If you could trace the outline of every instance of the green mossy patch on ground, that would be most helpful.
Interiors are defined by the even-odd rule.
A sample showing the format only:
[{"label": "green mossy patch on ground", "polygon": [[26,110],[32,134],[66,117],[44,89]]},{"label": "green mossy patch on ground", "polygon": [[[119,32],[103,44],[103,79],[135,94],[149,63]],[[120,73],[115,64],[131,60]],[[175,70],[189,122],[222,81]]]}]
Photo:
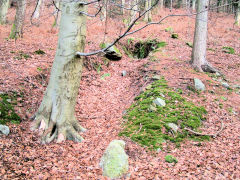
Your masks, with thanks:
[{"label": "green mossy patch on ground", "polygon": [[136,40],[132,38],[129,38],[127,41],[127,45],[122,47],[124,51],[129,57],[134,58],[132,57],[136,58],[141,59],[148,57],[149,53],[152,52],[156,52],[161,48],[165,47],[168,44],[165,42],[161,42],[156,39],[144,40],[146,41],[140,40]]},{"label": "green mossy patch on ground", "polygon": [[225,47],[222,48],[224,53],[231,54],[235,54],[235,52],[234,48],[225,46]]},{"label": "green mossy patch on ground", "polygon": [[15,92],[10,92],[12,93],[4,93],[0,94],[0,124],[5,124],[9,122],[19,124],[21,120],[19,116],[15,113],[14,107],[17,103],[17,99],[20,95],[19,94]]},{"label": "green mossy patch on ground", "polygon": [[[135,101],[132,105],[128,110],[124,118],[127,120],[124,125],[124,130],[118,135],[130,137],[133,140],[144,146],[146,146],[152,149],[156,149],[161,148],[163,142],[168,142],[166,141],[174,142],[177,146],[182,141],[187,138],[198,140],[210,139],[208,136],[196,136],[190,133],[183,128],[188,127],[196,132],[201,125],[203,120],[205,120],[205,116],[207,112],[204,107],[199,107],[188,101],[181,96],[180,92],[175,91],[168,86],[166,80],[163,78],[152,83],[147,90],[135,98]],[[152,102],[158,97],[166,101],[166,106],[163,107],[157,106]],[[179,128],[176,133],[167,125],[170,123],[175,123]],[[156,108],[151,108],[153,106]]]}]

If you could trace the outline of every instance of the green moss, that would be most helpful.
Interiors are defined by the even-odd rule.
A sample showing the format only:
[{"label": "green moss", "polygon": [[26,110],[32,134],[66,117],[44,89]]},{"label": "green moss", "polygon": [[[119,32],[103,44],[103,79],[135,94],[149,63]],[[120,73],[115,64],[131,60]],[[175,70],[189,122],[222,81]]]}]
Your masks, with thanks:
[{"label": "green moss", "polygon": [[21,119],[20,118],[15,112],[14,107],[17,103],[17,97],[19,97],[19,94],[12,92],[13,93],[8,93],[0,94],[0,124],[5,124],[9,122],[14,123],[20,123]]},{"label": "green moss", "polygon": [[11,31],[9,37],[11,39],[15,39],[16,37],[16,27],[15,23],[13,23]]},{"label": "green moss", "polygon": [[[119,135],[128,137],[144,146],[147,146],[151,149],[157,149],[161,146],[163,141],[167,140],[176,143],[182,142],[185,139],[189,137],[191,138],[195,137],[183,128],[187,127],[196,131],[201,125],[203,120],[205,120],[205,115],[207,112],[204,107],[199,107],[188,101],[181,96],[181,91],[177,90],[175,91],[168,87],[167,83],[163,77],[161,80],[156,81],[149,86],[146,91],[142,93],[134,99],[136,100],[127,111],[127,112],[124,118],[128,120],[125,122],[123,131]],[[156,110],[150,112],[149,107],[154,106],[153,101],[155,98],[160,97],[166,102],[166,106],[162,107],[156,105]],[[172,131],[168,125],[168,123],[172,123],[176,124],[179,128],[178,132],[173,134]],[[197,138],[201,138],[201,136]]]},{"label": "green moss", "polygon": [[159,51],[159,48],[162,48],[166,46],[168,44],[165,42],[159,42],[158,40],[154,39],[152,39],[144,41],[140,40],[136,41],[135,39],[131,38],[127,40],[127,44],[123,49],[126,54],[130,57],[134,57],[140,59],[146,58],[149,54],[151,52],[155,52]]},{"label": "green moss", "polygon": [[45,53],[43,50],[39,49],[37,50],[33,53],[40,55],[44,55]]},{"label": "green moss", "polygon": [[171,34],[171,38],[176,39],[180,38],[178,37],[180,36],[176,33],[172,33],[174,34]]},{"label": "green moss", "polygon": [[193,48],[193,43],[191,42],[186,42],[186,45],[190,47],[191,48]]},{"label": "green moss", "polygon": [[165,161],[169,163],[177,163],[178,161],[174,156],[170,155],[166,155],[165,157]]},{"label": "green moss", "polygon": [[223,52],[230,54],[235,54],[235,52],[234,48],[225,46],[226,47],[221,48],[223,49]]}]

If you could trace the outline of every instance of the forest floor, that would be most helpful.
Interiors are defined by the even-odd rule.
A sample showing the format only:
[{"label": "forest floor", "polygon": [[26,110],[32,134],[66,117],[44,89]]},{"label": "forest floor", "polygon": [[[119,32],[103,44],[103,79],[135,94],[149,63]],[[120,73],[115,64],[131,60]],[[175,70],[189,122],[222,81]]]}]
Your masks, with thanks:
[{"label": "forest floor", "polygon": [[[229,90],[221,86],[221,84],[205,73],[200,73],[193,70],[189,63],[192,49],[185,44],[192,41],[194,32],[194,17],[175,17],[167,19],[160,25],[153,25],[131,36],[140,39],[156,39],[167,42],[167,46],[160,51],[153,54],[155,61],[148,57],[144,59],[133,59],[124,54],[119,43],[117,46],[122,50],[123,58],[119,61],[111,61],[108,66],[102,65],[102,71],[97,71],[94,67],[103,61],[101,56],[94,56],[86,59],[76,109],[76,115],[82,126],[86,128],[87,132],[81,135],[86,139],[81,143],[69,141],[60,144],[54,143],[44,145],[40,144],[40,139],[37,132],[33,132],[29,129],[31,122],[30,118],[37,110],[48,82],[57,44],[57,29],[52,27],[53,19],[50,15],[53,9],[46,7],[38,27],[30,24],[29,19],[32,9],[28,8],[24,30],[24,37],[15,41],[7,38],[9,34],[14,17],[14,9],[11,8],[8,16],[9,24],[0,26],[0,92],[22,92],[23,96],[18,99],[18,103],[15,109],[22,119],[21,124],[8,124],[11,131],[9,135],[0,137],[0,179],[53,179],[57,178],[66,179],[104,179],[99,163],[101,157],[108,144],[115,139],[123,139],[126,143],[126,151],[129,157],[129,176],[125,179],[240,179],[240,121],[239,117],[240,111],[240,99],[239,90],[235,89]],[[133,102],[135,96],[147,85],[144,80],[146,76],[152,76],[153,72],[165,77],[170,87],[182,89],[185,98],[205,107],[208,112],[207,120],[203,122],[203,133],[215,133],[224,125],[223,129],[217,137],[208,141],[198,142],[186,140],[177,148],[172,144],[168,144],[161,152],[153,152],[133,142],[128,138],[117,136],[121,130],[122,118],[124,112]],[[223,14],[218,14],[211,12],[209,16],[209,27],[207,60],[222,72],[230,86],[240,84],[240,28],[233,25],[234,20],[233,15]],[[107,24],[98,19],[94,19],[88,22],[88,31],[86,47],[86,52],[99,49],[99,44],[105,40],[111,41],[125,30],[121,19],[108,19]],[[205,83],[207,90],[199,95],[187,89],[193,78],[199,78]],[[181,10],[175,10],[171,12],[167,9],[153,15],[154,21],[170,13],[181,14],[186,13]],[[175,164],[168,164],[164,159],[167,154],[174,155],[179,161]],[[171,39],[171,33],[165,31],[169,26],[179,35],[179,39]],[[235,54],[228,54],[223,52],[224,45],[235,49]],[[41,48],[46,54],[40,55],[33,53]],[[127,72],[127,76],[120,75],[123,70]],[[120,42],[126,44],[128,36]],[[105,73],[111,74],[107,77],[101,78]],[[141,22],[136,26],[140,27],[145,22]]]}]

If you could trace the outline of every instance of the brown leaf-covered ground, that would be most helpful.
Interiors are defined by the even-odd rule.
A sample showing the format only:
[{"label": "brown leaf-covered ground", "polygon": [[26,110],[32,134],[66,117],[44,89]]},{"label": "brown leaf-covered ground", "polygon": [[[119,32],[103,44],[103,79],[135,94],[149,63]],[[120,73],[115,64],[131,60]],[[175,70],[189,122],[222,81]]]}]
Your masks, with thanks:
[{"label": "brown leaf-covered ground", "polygon": [[[101,62],[102,56],[89,57],[85,61],[86,68],[84,69],[76,109],[76,114],[80,122],[88,131],[82,135],[86,141],[79,143],[69,141],[59,144],[53,143],[46,145],[40,144],[38,133],[30,131],[30,118],[36,111],[41,101],[49,77],[57,42],[57,29],[52,27],[54,17],[50,16],[52,9],[45,6],[44,13],[41,18],[39,27],[31,25],[29,20],[33,7],[29,6],[27,12],[26,24],[24,30],[24,38],[16,40],[7,40],[15,12],[14,8],[9,9],[9,24],[0,26],[0,92],[16,91],[24,93],[24,101],[18,104],[16,110],[24,121],[19,125],[9,124],[11,132],[9,136],[0,136],[0,179],[7,179],[105,179],[99,166],[100,158],[110,141],[114,139],[124,139],[126,143],[126,151],[129,156],[130,165],[129,176],[125,179],[240,179],[240,121],[239,117],[240,109],[240,97],[236,90],[230,91],[220,86],[215,86],[218,82],[211,79],[207,74],[195,72],[188,63],[191,55],[191,49],[185,43],[193,40],[194,26],[194,17],[176,17],[167,19],[160,25],[151,26],[132,36],[141,39],[156,38],[161,41],[165,41],[169,44],[160,52],[153,54],[158,60],[153,62],[148,58],[141,60],[134,60],[124,55],[121,61],[115,62],[110,62],[109,66],[102,66],[102,70],[99,74],[94,68],[94,63]],[[202,129],[204,133],[214,133],[219,130],[223,121],[224,128],[217,138],[207,142],[186,141],[178,148],[170,144],[164,146],[164,150],[160,152],[151,152],[128,139],[117,136],[121,129],[122,117],[125,109],[129,107],[135,97],[146,85],[145,77],[151,76],[153,72],[164,76],[172,88],[181,88],[185,97],[206,107],[208,111],[208,118],[204,123]],[[230,85],[240,84],[240,28],[233,25],[233,16],[226,14],[217,14],[211,11],[209,25],[208,48],[215,50],[208,50],[207,59],[224,74]],[[88,22],[88,31],[86,52],[98,49],[99,45],[104,39],[111,40],[124,30],[121,19],[108,19],[107,28],[105,28],[105,23],[96,18]],[[199,78],[207,85],[207,91],[198,95],[188,90],[187,86],[192,83],[191,78]],[[164,157],[168,154],[172,154],[178,159],[178,163],[174,165],[165,162]],[[222,46],[231,46],[237,51],[235,55],[227,54],[222,52]],[[179,34],[179,39],[170,39],[170,33],[164,31],[168,27],[172,27],[174,31]],[[167,9],[155,12],[154,19],[156,20],[170,13]],[[18,59],[20,51],[30,55],[28,59]],[[39,49],[46,51],[45,55],[37,55],[33,52]],[[127,70],[127,76],[121,77],[122,70]],[[103,80],[101,76],[106,73],[112,74]],[[173,10],[173,13],[186,13],[181,10]],[[136,26],[141,26],[145,22],[141,22]],[[226,102],[220,97],[227,97]],[[215,95],[209,92],[214,89]],[[126,39],[120,42],[126,43]]]}]

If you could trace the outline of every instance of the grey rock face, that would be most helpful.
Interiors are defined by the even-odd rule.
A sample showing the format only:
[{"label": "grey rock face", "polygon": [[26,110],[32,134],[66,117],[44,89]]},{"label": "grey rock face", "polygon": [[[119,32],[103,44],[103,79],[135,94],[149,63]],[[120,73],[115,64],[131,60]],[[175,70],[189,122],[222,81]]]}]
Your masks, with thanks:
[{"label": "grey rock face", "polygon": [[201,91],[205,91],[206,87],[205,89],[205,86],[200,79],[194,78],[194,83],[195,89]]},{"label": "grey rock face", "polygon": [[10,132],[9,127],[5,125],[0,125],[0,133],[5,134],[3,135],[8,135]]}]

